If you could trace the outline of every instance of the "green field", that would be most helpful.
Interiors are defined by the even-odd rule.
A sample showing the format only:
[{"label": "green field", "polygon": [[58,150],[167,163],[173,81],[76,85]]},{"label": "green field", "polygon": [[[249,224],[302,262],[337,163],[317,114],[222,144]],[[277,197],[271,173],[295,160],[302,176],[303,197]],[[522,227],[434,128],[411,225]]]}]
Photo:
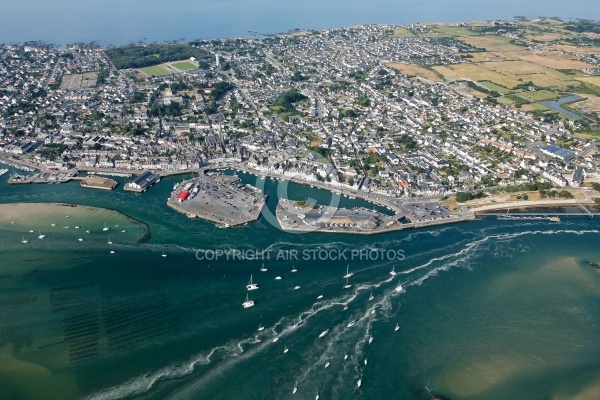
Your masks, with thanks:
[{"label": "green field", "polygon": [[464,36],[475,36],[482,35],[478,32],[471,31],[467,28],[458,26],[443,26],[439,27],[435,27],[434,31],[442,33],[446,35],[457,36],[461,37]]},{"label": "green field", "polygon": [[479,83],[483,86],[491,90],[496,91],[501,94],[507,94],[511,91],[510,90],[502,86],[496,84],[489,81],[480,81]]},{"label": "green field", "polygon": [[172,62],[171,64],[172,66],[180,71],[186,71],[195,69],[199,68],[196,65],[189,61],[183,61],[179,62]]},{"label": "green field", "polygon": [[149,76],[155,76],[168,75],[172,73],[166,68],[164,66],[158,65],[159,66],[154,66],[142,68],[139,70],[142,72],[146,75]]},{"label": "green field", "polygon": [[526,92],[514,93],[518,96],[525,99],[533,102],[551,100],[555,100],[561,97],[560,95],[555,92],[550,91],[546,90],[539,90],[541,91],[530,92]]}]

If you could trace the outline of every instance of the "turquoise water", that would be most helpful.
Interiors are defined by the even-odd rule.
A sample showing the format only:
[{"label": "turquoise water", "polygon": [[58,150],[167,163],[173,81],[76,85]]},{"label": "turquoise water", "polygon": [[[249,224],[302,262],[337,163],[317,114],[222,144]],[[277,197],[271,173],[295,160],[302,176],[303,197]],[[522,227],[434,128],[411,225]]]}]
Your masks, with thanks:
[{"label": "turquoise water", "polygon": [[212,0],[180,0],[172,2],[151,2],[139,0],[118,1],[114,0],[91,0],[84,2],[75,2],[68,0],[55,0],[51,2],[39,0],[26,0],[15,2],[4,2],[0,16],[0,41],[10,43],[38,40],[57,45],[79,42],[96,42],[102,45],[117,45],[140,41],[155,41],[205,39],[225,37],[259,37],[264,34],[285,32],[295,28],[319,30],[374,23],[400,24],[496,20],[500,19],[511,20],[515,16],[525,16],[534,18],[539,16],[560,17],[566,20],[575,18],[600,19],[600,10],[594,0],[574,0],[565,2],[534,0],[526,2],[516,0],[486,1],[467,0],[463,1],[425,0],[402,2],[390,0],[363,1],[353,0],[324,2],[316,0],[293,2],[266,0],[245,1],[241,0],[220,1]]},{"label": "turquoise water", "polygon": [[[346,235],[282,233],[265,218],[243,227],[217,230],[212,223],[189,219],[168,209],[165,202],[177,178],[166,178],[142,195],[81,189],[78,184],[7,186],[0,177],[0,202],[68,202],[116,209],[148,224],[152,236],[148,244],[130,240],[108,245],[100,232],[95,240],[76,242],[70,231],[22,246],[20,221],[0,228],[0,398],[28,399],[67,398],[113,399],[128,398],[228,399],[291,398],[294,386],[299,389],[293,398],[314,399],[318,391],[321,399],[425,399],[436,392],[452,399],[590,399],[600,392],[600,273],[586,265],[589,260],[600,261],[598,243],[600,224],[597,220],[574,219],[555,224],[547,222],[481,221],[367,237]],[[196,251],[213,252],[219,250],[247,250],[246,255],[263,252],[264,260],[196,260]],[[327,193],[289,183],[286,193],[328,201]],[[256,306],[242,309],[250,274],[261,289],[248,293]],[[264,184],[272,212],[279,182],[268,180]],[[347,264],[355,275],[350,279],[351,289],[343,289]],[[358,320],[353,327],[346,327],[351,318]],[[328,335],[318,340],[319,334],[328,328]],[[302,322],[295,330],[291,325],[300,318]],[[263,262],[269,271],[259,272]],[[402,282],[404,292],[394,290]],[[388,274],[394,265],[397,276]],[[284,259],[295,253],[299,259]]]}]

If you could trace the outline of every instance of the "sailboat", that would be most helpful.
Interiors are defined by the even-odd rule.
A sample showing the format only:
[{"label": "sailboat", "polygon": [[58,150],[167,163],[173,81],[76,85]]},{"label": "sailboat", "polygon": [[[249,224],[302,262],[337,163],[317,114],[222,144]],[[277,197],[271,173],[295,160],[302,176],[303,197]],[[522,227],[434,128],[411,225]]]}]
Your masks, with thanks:
[{"label": "sailboat", "polygon": [[265,329],[260,323],[257,330],[258,331],[263,331]]},{"label": "sailboat", "polygon": [[28,240],[24,239],[24,236],[22,239],[22,243],[25,243],[23,244],[28,243]]},{"label": "sailboat", "polygon": [[40,233],[38,237],[38,239],[44,239],[45,237],[45,235],[41,234],[41,230],[39,233]]},{"label": "sailboat", "polygon": [[258,285],[252,282],[252,275],[251,275],[249,284],[246,287],[248,291],[253,290],[259,289]]},{"label": "sailboat", "polygon": [[294,387],[293,392],[294,395],[296,393],[298,388],[296,387]]},{"label": "sailboat", "polygon": [[162,257],[167,257],[167,256],[163,250],[162,255]]},{"label": "sailboat", "polygon": [[348,289],[352,287],[351,283],[350,285],[347,278],[346,280],[346,283],[343,288],[346,289]]},{"label": "sailboat", "polygon": [[400,283],[395,289],[395,291],[399,293],[404,291],[404,289],[402,285]]},{"label": "sailboat", "polygon": [[297,270],[294,265],[291,271],[293,273],[297,272]]},{"label": "sailboat", "polygon": [[107,243],[112,245],[113,243],[111,240],[110,236]]},{"label": "sailboat", "polygon": [[243,308],[248,308],[254,306],[254,301],[248,299],[248,295],[247,293],[245,302],[242,303]]},{"label": "sailboat", "polygon": [[350,272],[349,271],[349,266],[347,266],[347,270],[346,275],[343,276],[343,278],[347,279],[353,276],[355,274]]},{"label": "sailboat", "polygon": [[294,329],[298,327],[301,322],[301,320],[297,321],[294,318],[294,325],[293,323],[292,328],[294,328]]},{"label": "sailboat", "polygon": [[374,299],[374,297],[372,293],[372,291],[368,299],[370,301]]},{"label": "sailboat", "polygon": [[111,228],[107,227],[106,223],[105,222],[104,224],[103,231],[107,231]]},{"label": "sailboat", "polygon": [[362,384],[362,377],[360,378],[359,379],[357,383],[357,387],[360,388]]},{"label": "sailboat", "polygon": [[84,239],[82,238],[78,238],[78,241],[82,242]]},{"label": "sailboat", "polygon": [[347,327],[349,328],[355,325],[356,321],[356,319],[351,319],[348,324]]},{"label": "sailboat", "polygon": [[400,328],[398,323],[397,323],[394,329],[394,332],[397,332]]},{"label": "sailboat", "polygon": [[267,270],[267,269],[264,264],[265,263],[263,263],[260,270],[262,272],[266,272]]},{"label": "sailboat", "polygon": [[284,354],[288,352],[289,350],[287,347],[287,345],[284,349],[283,354],[284,352]]},{"label": "sailboat", "polygon": [[368,344],[369,342],[369,346],[372,342],[373,340],[373,338],[371,335],[369,338]]},{"label": "sailboat", "polygon": [[388,273],[392,276],[396,276],[397,274],[397,272],[395,270],[395,266],[393,266],[392,270]]}]

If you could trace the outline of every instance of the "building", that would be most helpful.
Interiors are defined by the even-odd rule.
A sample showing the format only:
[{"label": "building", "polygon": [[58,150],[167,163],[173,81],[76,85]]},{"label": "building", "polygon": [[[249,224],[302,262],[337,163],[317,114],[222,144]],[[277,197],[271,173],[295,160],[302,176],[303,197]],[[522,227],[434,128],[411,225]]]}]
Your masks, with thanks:
[{"label": "building", "polygon": [[125,185],[124,190],[139,192],[144,191],[152,185],[159,180],[159,175],[155,174],[150,171],[146,171],[135,179],[134,181],[129,183]]}]

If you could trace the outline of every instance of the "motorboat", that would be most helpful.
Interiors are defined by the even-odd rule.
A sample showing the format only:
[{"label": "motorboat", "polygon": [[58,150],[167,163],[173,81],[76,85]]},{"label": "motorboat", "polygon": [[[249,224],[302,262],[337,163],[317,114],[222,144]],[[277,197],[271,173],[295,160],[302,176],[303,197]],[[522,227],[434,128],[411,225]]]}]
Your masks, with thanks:
[{"label": "motorboat", "polygon": [[325,364],[325,368],[328,368],[330,366],[330,362],[328,362]]},{"label": "motorboat", "polygon": [[345,279],[347,279],[353,276],[354,274],[355,273],[349,272],[349,266],[347,266],[347,271],[345,275],[342,277]]},{"label": "motorboat", "polygon": [[265,329],[260,323],[257,330],[258,331],[263,331]]},{"label": "motorboat", "polygon": [[275,276],[275,280],[281,280],[282,279],[281,276],[277,276],[276,278]]},{"label": "motorboat", "polygon": [[394,329],[394,332],[397,332],[400,328],[398,323],[397,323]]},{"label": "motorboat", "polygon": [[374,337],[370,336],[368,341],[369,345],[372,343],[373,339],[373,338]]},{"label": "motorboat", "polygon": [[300,286],[296,286],[295,285],[294,290],[297,290],[301,288]]},{"label": "motorboat", "polygon": [[322,299],[323,297],[323,295],[320,295],[316,298],[318,299]]}]

